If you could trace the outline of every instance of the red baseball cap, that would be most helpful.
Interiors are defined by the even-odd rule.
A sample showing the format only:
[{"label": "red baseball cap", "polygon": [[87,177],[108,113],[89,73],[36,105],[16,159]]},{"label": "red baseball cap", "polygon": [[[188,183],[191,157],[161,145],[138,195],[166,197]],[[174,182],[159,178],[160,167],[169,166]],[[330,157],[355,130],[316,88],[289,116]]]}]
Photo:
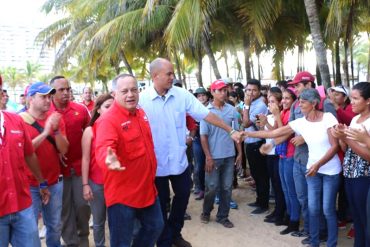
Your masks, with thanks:
[{"label": "red baseball cap", "polygon": [[210,87],[212,91],[217,90],[224,88],[228,86],[223,80],[219,79],[219,80],[214,81],[211,85]]},{"label": "red baseball cap", "polygon": [[313,82],[315,81],[315,77],[310,73],[306,71],[302,71],[298,73],[297,73],[293,80],[294,81],[289,82],[288,85],[292,85],[302,82]]}]

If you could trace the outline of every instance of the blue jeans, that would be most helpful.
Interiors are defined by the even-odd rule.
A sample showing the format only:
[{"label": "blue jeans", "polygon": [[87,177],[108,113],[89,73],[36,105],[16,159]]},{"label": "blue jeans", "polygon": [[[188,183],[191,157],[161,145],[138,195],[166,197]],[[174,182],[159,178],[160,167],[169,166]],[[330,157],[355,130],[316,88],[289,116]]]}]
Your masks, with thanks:
[{"label": "blue jeans", "polygon": [[307,176],[308,195],[309,223],[311,246],[319,246],[320,244],[319,238],[320,226],[321,206],[326,219],[327,227],[328,238],[326,244],[328,247],[337,246],[338,232],[337,222],[336,207],[336,196],[338,191],[340,178],[339,174],[333,175],[327,175],[318,173],[314,176]]},{"label": "blue jeans", "polygon": [[303,224],[304,222],[303,228],[305,232],[309,233],[309,223],[308,202],[308,197],[306,176],[306,165],[302,165],[294,160],[293,168],[293,172],[295,188],[297,195],[298,200],[301,207],[301,209],[303,220]]},{"label": "blue jeans", "polygon": [[279,173],[281,181],[283,191],[286,203],[287,211],[287,215],[288,213],[290,217],[290,221],[295,221],[295,222],[299,221],[300,217],[300,205],[298,200],[294,182],[293,170],[294,162],[293,158],[280,158],[279,165]]},{"label": "blue jeans", "polygon": [[355,232],[355,236],[354,247],[370,247],[370,233],[369,235],[370,227],[366,216],[367,206],[369,210],[370,205],[367,205],[367,201],[368,194],[370,190],[370,177],[361,177],[357,178],[345,178],[345,185],[346,193],[352,216],[353,220],[354,228]]},{"label": "blue jeans", "polygon": [[50,198],[48,204],[44,205],[42,201],[38,187],[30,187],[31,194],[33,203],[32,204],[35,221],[37,224],[40,211],[42,213],[43,221],[46,228],[46,242],[47,246],[51,246],[55,247],[57,246],[61,246],[61,241],[60,243],[62,225],[61,220],[62,201],[63,191],[63,182],[60,182],[53,185],[49,186]]},{"label": "blue jeans", "polygon": [[214,202],[216,194],[218,193],[220,200],[217,215],[217,220],[221,221],[228,218],[230,207],[230,203],[232,192],[233,175],[234,169],[234,164],[235,160],[234,157],[227,157],[229,158],[218,159],[214,159],[215,167],[211,173],[205,173],[205,193],[203,205],[203,214],[209,215],[213,209]]},{"label": "blue jeans", "polygon": [[97,184],[95,183],[91,180],[89,180],[89,184],[91,188],[93,195],[94,200],[90,201],[90,206],[93,217],[93,233],[95,245],[97,247],[104,247],[105,245],[105,232],[106,212],[106,208],[104,194],[104,189],[103,185]]},{"label": "blue jeans", "polygon": [[[156,177],[155,181],[156,187],[158,191],[158,196],[160,201],[163,218],[165,225],[162,233],[157,242],[157,247],[171,247],[174,239],[181,237],[181,231],[184,225],[184,217],[187,207],[190,195],[191,185],[190,166],[181,174],[177,175],[173,175],[161,177]],[[171,204],[169,182],[171,182],[172,190],[174,194],[173,199]]]},{"label": "blue jeans", "polygon": [[[154,246],[163,229],[164,224],[159,201],[157,197],[153,205],[143,208],[135,208],[120,204],[115,204],[109,207],[108,208],[108,221],[110,233],[110,245],[113,247],[150,247]],[[141,226],[136,237],[134,237],[134,231],[135,223],[138,218]]]},{"label": "blue jeans", "polygon": [[202,148],[199,137],[196,137],[193,142],[192,145],[194,157],[194,164],[195,162],[194,170],[194,182],[196,186],[196,189],[203,191],[205,190],[205,155]]},{"label": "blue jeans", "polygon": [[41,247],[41,245],[38,233],[38,228],[34,219],[34,215],[31,205],[30,207],[15,213],[10,214],[0,217],[0,247],[8,247],[9,243],[14,247]]}]

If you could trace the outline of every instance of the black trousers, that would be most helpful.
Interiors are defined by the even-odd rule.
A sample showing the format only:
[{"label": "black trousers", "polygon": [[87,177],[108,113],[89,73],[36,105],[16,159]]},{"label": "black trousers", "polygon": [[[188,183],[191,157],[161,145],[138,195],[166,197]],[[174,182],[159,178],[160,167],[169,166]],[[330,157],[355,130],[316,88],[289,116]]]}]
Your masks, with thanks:
[{"label": "black trousers", "polygon": [[269,187],[270,187],[268,171],[266,161],[266,157],[260,153],[259,148],[265,141],[261,141],[259,142],[251,143],[247,143],[245,146],[246,154],[250,168],[251,175],[255,181],[256,185],[256,189],[257,197],[256,201],[258,205],[262,208],[267,208],[269,203]]}]

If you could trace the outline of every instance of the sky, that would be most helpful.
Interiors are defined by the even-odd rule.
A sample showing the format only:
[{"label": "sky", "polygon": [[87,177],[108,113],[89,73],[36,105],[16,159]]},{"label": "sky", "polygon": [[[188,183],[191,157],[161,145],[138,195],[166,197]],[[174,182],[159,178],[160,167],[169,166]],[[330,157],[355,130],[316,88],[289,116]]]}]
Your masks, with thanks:
[{"label": "sky", "polygon": [[43,12],[41,12],[41,8],[43,4],[46,0],[0,0],[0,7],[1,11],[0,16],[0,23],[8,25],[27,25],[31,26],[38,27],[46,26],[59,18],[54,14],[49,14],[48,16]]}]

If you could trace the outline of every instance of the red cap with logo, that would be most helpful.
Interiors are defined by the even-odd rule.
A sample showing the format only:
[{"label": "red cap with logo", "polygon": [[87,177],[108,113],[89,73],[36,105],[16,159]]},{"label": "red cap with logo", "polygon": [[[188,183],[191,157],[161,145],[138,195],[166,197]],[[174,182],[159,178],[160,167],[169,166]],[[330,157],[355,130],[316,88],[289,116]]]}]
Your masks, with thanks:
[{"label": "red cap with logo", "polygon": [[213,82],[210,87],[212,91],[221,89],[227,87],[227,84],[222,80],[217,80]]},{"label": "red cap with logo", "polygon": [[292,85],[302,82],[313,82],[315,81],[315,77],[310,73],[306,71],[300,71],[302,72],[297,73],[293,80],[289,83],[288,84],[288,85]]}]

